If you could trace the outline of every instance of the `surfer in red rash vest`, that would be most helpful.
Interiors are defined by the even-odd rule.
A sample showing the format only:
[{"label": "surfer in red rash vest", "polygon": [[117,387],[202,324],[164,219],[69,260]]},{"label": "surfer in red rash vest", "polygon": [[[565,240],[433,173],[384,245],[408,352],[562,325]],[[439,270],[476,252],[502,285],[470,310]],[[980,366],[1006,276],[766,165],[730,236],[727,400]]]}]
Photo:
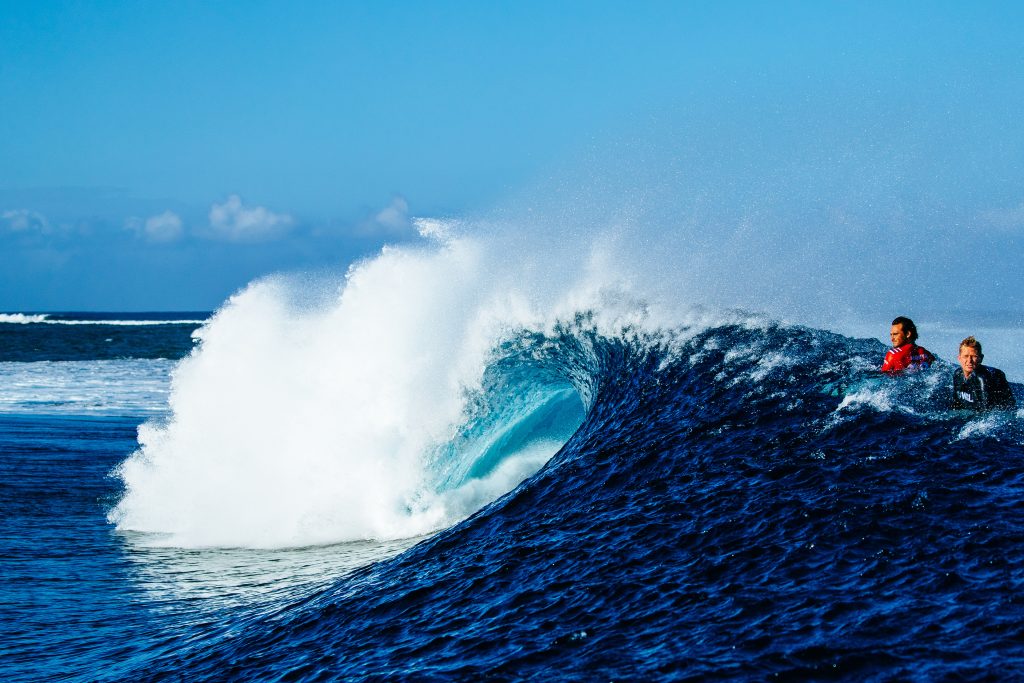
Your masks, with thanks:
[{"label": "surfer in red rash vest", "polygon": [[934,361],[934,356],[930,352],[916,344],[918,336],[916,327],[911,319],[901,316],[893,320],[890,332],[890,336],[893,346],[886,354],[880,371],[892,375],[900,374],[905,371],[917,371],[927,369]]}]

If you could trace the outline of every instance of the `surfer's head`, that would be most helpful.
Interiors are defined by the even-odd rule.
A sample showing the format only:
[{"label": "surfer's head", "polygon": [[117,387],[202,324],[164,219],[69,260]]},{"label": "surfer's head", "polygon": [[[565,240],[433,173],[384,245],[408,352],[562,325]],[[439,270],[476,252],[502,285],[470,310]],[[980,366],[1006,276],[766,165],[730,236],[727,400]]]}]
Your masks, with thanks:
[{"label": "surfer's head", "polygon": [[962,341],[959,348],[958,360],[966,378],[970,376],[983,359],[982,344],[971,335]]},{"label": "surfer's head", "polygon": [[917,342],[918,334],[916,326],[911,319],[903,316],[899,316],[893,320],[890,332],[890,338],[894,347],[900,347],[907,343]]}]

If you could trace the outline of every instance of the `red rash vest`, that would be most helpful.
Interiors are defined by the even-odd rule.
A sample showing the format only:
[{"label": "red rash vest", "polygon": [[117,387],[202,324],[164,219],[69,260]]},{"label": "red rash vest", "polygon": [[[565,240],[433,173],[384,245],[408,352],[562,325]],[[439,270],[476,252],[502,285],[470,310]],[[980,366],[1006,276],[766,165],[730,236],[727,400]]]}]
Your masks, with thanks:
[{"label": "red rash vest", "polygon": [[929,351],[913,343],[908,343],[902,346],[892,348],[887,352],[881,367],[881,372],[892,374],[897,374],[907,370],[915,371],[927,369],[934,360],[934,356]]}]

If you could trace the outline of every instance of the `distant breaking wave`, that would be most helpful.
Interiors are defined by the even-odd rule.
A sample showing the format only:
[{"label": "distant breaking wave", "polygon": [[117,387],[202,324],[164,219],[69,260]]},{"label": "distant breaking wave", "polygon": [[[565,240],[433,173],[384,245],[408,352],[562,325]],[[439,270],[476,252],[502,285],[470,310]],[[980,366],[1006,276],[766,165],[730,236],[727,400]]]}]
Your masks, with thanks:
[{"label": "distant breaking wave", "polygon": [[70,319],[52,318],[50,314],[0,313],[0,324],[39,324],[62,325],[95,325],[128,326],[181,325],[199,325],[204,323],[205,319],[180,319],[168,320],[146,319]]},{"label": "distant breaking wave", "polygon": [[194,346],[193,333],[205,323],[205,312],[148,312],[129,314],[112,312],[94,313],[90,312],[10,313],[0,314],[0,363],[11,362],[15,363],[108,361],[130,359],[179,359],[187,355]]},{"label": "distant breaking wave", "polygon": [[0,323],[15,324],[30,324],[43,323],[47,322],[48,315],[44,314],[39,314],[31,315],[20,313],[9,314],[5,313],[0,313]]}]

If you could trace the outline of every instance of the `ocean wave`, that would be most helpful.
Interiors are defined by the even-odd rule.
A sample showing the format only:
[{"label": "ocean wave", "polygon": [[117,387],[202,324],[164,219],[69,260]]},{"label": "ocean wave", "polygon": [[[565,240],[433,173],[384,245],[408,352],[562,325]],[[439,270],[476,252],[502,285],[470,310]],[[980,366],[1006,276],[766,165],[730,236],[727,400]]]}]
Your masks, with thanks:
[{"label": "ocean wave", "polygon": [[[352,268],[341,287],[316,289],[287,278],[263,279],[236,295],[195,333],[199,344],[173,369],[167,412],[139,428],[139,447],[115,471],[124,492],[107,516],[138,555],[161,558],[142,571],[159,578],[197,571],[193,557],[257,557],[259,563],[352,547],[360,550],[332,576],[287,587],[266,611],[225,608],[219,628],[177,641],[119,678],[214,680],[233,670],[251,678],[422,678],[448,680],[606,679],[892,677],[983,677],[1017,655],[1019,607],[1007,599],[1020,584],[1024,434],[1018,412],[981,416],[947,410],[953,364],[940,359],[929,371],[896,378],[878,374],[884,344],[748,313],[665,303],[634,288],[600,249],[553,263],[512,261],[508,249],[446,233],[439,245],[390,249]],[[256,604],[239,587],[199,585],[222,605]]]},{"label": "ocean wave", "polygon": [[170,420],[140,427],[140,450],[118,468],[127,492],[110,516],[120,529],[147,532],[183,546],[277,547],[418,536],[450,525],[513,487],[543,464],[583,419],[582,401],[567,379],[556,379],[545,367],[514,366],[511,373],[496,371],[495,356],[508,331],[507,302],[494,302],[495,289],[480,287],[484,260],[474,243],[454,241],[435,251],[410,252],[393,250],[351,272],[341,298],[324,308],[291,307],[296,292],[284,279],[262,281],[235,296],[197,335],[201,346],[174,370]]},{"label": "ocean wave", "polygon": [[49,315],[43,314],[30,314],[16,313],[12,314],[6,313],[0,313],[0,323],[11,324],[32,324],[43,323],[47,321]]},{"label": "ocean wave", "polygon": [[78,326],[86,325],[93,326],[151,326],[174,325],[202,325],[206,319],[107,319],[103,318],[85,319],[53,318],[51,314],[0,313],[0,324],[40,324]]},{"label": "ocean wave", "polygon": [[[583,261],[565,289],[530,288],[530,278],[510,269],[501,252],[479,241],[445,234],[430,248],[390,249],[350,270],[339,297],[309,305],[304,284],[277,277],[257,282],[235,296],[194,334],[200,346],[174,370],[169,419],[140,427],[140,449],[116,471],[125,483],[125,495],[109,516],[119,529],[145,532],[180,546],[277,547],[418,536],[450,525],[515,486],[550,457],[582,421],[590,390],[577,375],[563,375],[540,362],[544,344],[519,348],[523,330],[542,333],[585,300],[600,302],[590,323],[612,330],[650,316],[649,308],[609,281],[604,261]],[[531,363],[501,363],[502,354],[525,354]]]},{"label": "ocean wave", "polygon": [[[883,344],[787,325],[744,312],[661,306],[608,274],[616,272],[600,253],[580,260],[575,274],[562,272],[555,287],[542,272],[538,290],[527,276],[510,269],[500,252],[478,240],[449,236],[431,248],[390,249],[350,270],[339,296],[309,305],[302,283],[273,277],[248,286],[194,333],[200,345],[174,369],[168,418],[140,427],[139,449],[117,469],[126,491],[108,518],[121,529],[151,534],[163,543],[188,547],[285,547],[415,537],[451,526],[528,479],[587,425],[602,417],[613,434],[672,377],[689,379],[686,368],[701,368],[694,414],[718,423],[722,412],[770,397],[777,418],[813,405],[821,433],[835,433],[871,412],[935,415],[945,411],[944,386],[936,369],[927,381],[911,378],[882,387],[870,386]],[[646,364],[642,372],[622,373],[624,359]],[[624,387],[632,391],[621,404],[608,401]],[[685,395],[664,398],[674,407]],[[678,428],[695,429],[692,417]]]},{"label": "ocean wave", "polygon": [[[173,650],[135,672],[145,678],[165,670],[214,679],[227,663],[257,678],[287,670],[300,680],[316,669],[340,678],[396,675],[412,666],[426,678],[532,680],[552,671],[569,678],[661,677],[676,669],[700,677],[723,673],[736,678],[814,673],[862,678],[880,670],[901,677],[908,661],[940,661],[949,643],[929,637],[928,614],[944,609],[943,629],[957,633],[962,671],[982,671],[1013,655],[1016,637],[974,628],[994,610],[1012,622],[1017,608],[1004,602],[1021,561],[1020,488],[1024,478],[1019,412],[975,417],[947,410],[946,362],[926,373],[896,378],[878,376],[882,343],[740,315],[719,324],[603,330],[590,310],[544,328],[512,331],[488,353],[481,382],[466,395],[461,422],[421,470],[432,496],[470,497],[480,511],[426,538],[396,557],[386,554],[264,618],[246,616],[243,626]],[[222,517],[252,516],[228,490]],[[554,441],[525,448],[530,433],[547,433]],[[295,506],[285,476],[275,495]],[[193,463],[195,477],[208,477],[210,464]],[[166,457],[167,451],[145,448],[139,455]],[[260,501],[280,515],[276,499]],[[132,473],[126,483],[150,485]],[[535,430],[530,423],[562,426]]]}]

